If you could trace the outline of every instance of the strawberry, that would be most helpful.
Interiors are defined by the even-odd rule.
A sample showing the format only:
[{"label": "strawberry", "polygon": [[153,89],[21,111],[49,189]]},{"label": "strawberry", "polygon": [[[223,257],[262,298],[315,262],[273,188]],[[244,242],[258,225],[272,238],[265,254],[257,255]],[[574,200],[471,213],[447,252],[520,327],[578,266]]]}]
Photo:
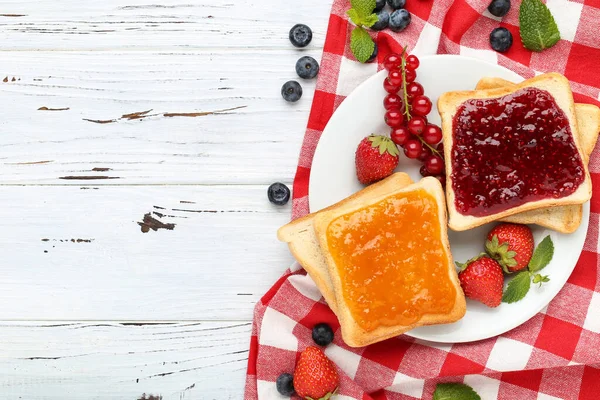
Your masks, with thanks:
[{"label": "strawberry", "polygon": [[293,384],[297,395],[304,399],[323,400],[328,400],[334,395],[339,383],[339,377],[335,366],[325,355],[321,349],[313,346],[307,348],[302,352],[294,373]]},{"label": "strawberry", "polygon": [[506,273],[512,273],[526,268],[530,261],[534,250],[534,239],[530,228],[525,225],[506,223],[502,223],[493,228],[488,234],[485,246],[487,253],[498,262]]},{"label": "strawberry", "polygon": [[356,169],[358,180],[363,184],[369,184],[378,181],[391,175],[398,164],[399,160],[399,152],[397,147],[390,138],[379,135],[371,135],[366,137],[360,142],[356,151],[355,158]]},{"label": "strawberry", "polygon": [[468,261],[464,264],[456,263],[461,269],[458,275],[460,283],[466,297],[479,301],[490,307],[496,307],[500,305],[502,298],[504,277],[501,266],[493,259],[485,255],[481,255]]}]

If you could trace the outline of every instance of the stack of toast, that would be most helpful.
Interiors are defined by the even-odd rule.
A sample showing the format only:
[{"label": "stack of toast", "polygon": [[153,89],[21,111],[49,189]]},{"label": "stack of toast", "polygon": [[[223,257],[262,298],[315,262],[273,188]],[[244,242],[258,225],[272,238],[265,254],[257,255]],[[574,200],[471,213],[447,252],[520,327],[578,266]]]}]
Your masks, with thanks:
[{"label": "stack of toast", "polygon": [[[467,230],[494,221],[500,220],[509,222],[538,224],[565,233],[572,233],[580,225],[582,214],[582,205],[591,198],[591,181],[587,165],[598,136],[600,124],[600,110],[597,106],[581,104],[575,105],[568,80],[562,75],[555,73],[547,73],[516,84],[496,78],[484,78],[478,84],[476,90],[444,93],[438,100],[438,110],[441,115],[447,178],[446,191],[450,228],[457,231]],[[484,216],[464,214],[458,211],[455,204],[455,185],[453,185],[453,160],[452,155],[455,117],[460,106],[466,101],[501,98],[529,88],[540,89],[550,94],[567,117],[572,138],[578,153],[573,159],[562,161],[566,163],[579,161],[583,163],[584,171],[583,181],[571,195],[555,198],[551,197],[529,202]],[[486,175],[485,179],[493,178]]]},{"label": "stack of toast", "polygon": [[[461,318],[466,310],[466,304],[453,263],[447,236],[447,218],[443,190],[438,180],[434,178],[425,178],[415,184],[406,173],[396,173],[391,176],[322,211],[305,216],[281,228],[278,232],[278,238],[288,244],[292,253],[309,274],[340,321],[343,339],[349,346],[360,347],[398,335],[418,326],[453,322]],[[426,192],[435,203],[435,210],[428,208],[428,214],[435,215],[435,234],[422,242],[435,242],[442,258],[439,266],[443,272],[438,278],[439,283],[446,282],[453,288],[449,292],[449,305],[444,312],[426,313],[419,318],[409,323],[383,323],[374,327],[365,327],[358,322],[361,318],[352,306],[352,296],[348,294],[348,289],[355,283],[345,277],[347,269],[362,269],[364,273],[382,281],[389,280],[390,276],[377,276],[378,267],[387,268],[402,268],[392,262],[378,261],[361,265],[342,262],[334,257],[335,250],[332,245],[328,230],[341,218],[348,215],[351,220],[354,213],[369,209],[390,200],[401,202],[414,194]],[[370,304],[383,301],[390,309],[395,307],[394,293],[409,292],[409,282],[403,282],[404,286],[397,286],[387,289],[388,293],[373,299]],[[396,228],[416,236],[420,227],[402,226],[403,220],[390,220]],[[363,219],[357,222],[359,230],[367,230],[372,226],[383,221]],[[424,270],[428,267],[426,260],[417,260],[412,262],[418,268]],[[378,251],[385,255],[386,250],[385,245],[379,245]],[[404,274],[402,270],[394,270],[395,275],[400,276]],[[400,316],[404,310],[398,308],[395,312]],[[393,320],[397,316],[388,314],[387,318]],[[375,295],[372,290],[364,296]],[[350,246],[347,251],[357,251]],[[395,229],[391,226],[390,233]]]}]

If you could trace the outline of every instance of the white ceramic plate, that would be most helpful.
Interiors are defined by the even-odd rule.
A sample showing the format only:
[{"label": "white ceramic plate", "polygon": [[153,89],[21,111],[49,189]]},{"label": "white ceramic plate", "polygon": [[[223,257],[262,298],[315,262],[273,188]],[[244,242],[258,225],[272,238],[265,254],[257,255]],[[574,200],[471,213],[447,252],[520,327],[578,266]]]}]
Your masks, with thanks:
[{"label": "white ceramic plate", "polygon": [[[384,113],[383,100],[386,94],[382,84],[387,72],[381,71],[360,85],[340,106],[329,121],[317,147],[311,171],[309,194],[311,212],[317,211],[341,200],[360,190],[363,186],[356,180],[354,158],[357,144],[370,133],[388,134],[389,130],[383,120]],[[420,327],[406,334],[423,340],[452,343],[475,341],[502,334],[524,323],[545,307],[556,295],[566,282],[575,266],[583,247],[589,219],[589,203],[584,208],[583,222],[577,231],[570,236],[532,225],[536,245],[545,235],[550,235],[555,245],[555,256],[543,272],[552,279],[540,289],[536,284],[522,301],[512,304],[502,304],[493,310],[477,302],[467,300],[467,312],[463,319],[453,324]],[[434,108],[428,118],[432,123],[441,124],[435,105],[439,96],[446,91],[473,89],[480,78],[494,76],[517,82],[523,80],[520,76],[505,68],[467,57],[448,55],[422,56],[417,81],[424,85],[426,95],[431,98]],[[452,253],[455,260],[462,262],[481,252],[485,236],[491,226],[484,226],[470,231],[449,233]],[[415,182],[420,179],[419,168],[421,164],[402,155],[397,170],[407,172]]]}]

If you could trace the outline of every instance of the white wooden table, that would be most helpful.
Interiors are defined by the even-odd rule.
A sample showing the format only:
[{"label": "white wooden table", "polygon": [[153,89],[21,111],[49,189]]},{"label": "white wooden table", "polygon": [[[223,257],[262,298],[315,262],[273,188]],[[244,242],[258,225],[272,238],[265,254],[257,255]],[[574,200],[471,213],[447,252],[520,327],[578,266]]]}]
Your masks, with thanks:
[{"label": "white wooden table", "polygon": [[[281,84],[295,77],[295,61],[307,53],[320,60],[331,1],[284,2],[276,0],[102,0],[4,0],[0,4],[0,236],[0,399],[138,399],[144,394],[162,395],[163,399],[242,399],[253,306],[292,261],[285,245],[276,241],[275,230],[289,219],[290,207],[273,207],[266,198],[266,187],[276,180],[291,185],[315,84],[304,81],[304,97],[296,105],[285,104],[280,95]],[[298,22],[310,24],[314,33],[313,43],[302,52],[292,47],[287,37],[290,27]],[[238,108],[231,111],[197,117],[164,115]],[[155,231],[142,223],[150,216],[163,224]],[[119,118],[123,115],[149,110],[146,118]]]}]

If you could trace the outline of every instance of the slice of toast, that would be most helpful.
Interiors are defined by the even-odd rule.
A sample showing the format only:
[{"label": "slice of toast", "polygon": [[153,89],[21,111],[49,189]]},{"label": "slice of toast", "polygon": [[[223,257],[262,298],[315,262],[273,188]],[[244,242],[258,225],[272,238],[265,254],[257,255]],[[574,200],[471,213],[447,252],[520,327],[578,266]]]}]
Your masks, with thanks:
[{"label": "slice of toast", "polygon": [[[344,342],[351,347],[361,347],[393,337],[419,326],[454,322],[463,317],[466,311],[465,300],[452,259],[447,234],[447,219],[444,193],[441,185],[437,179],[429,177],[416,183],[379,196],[361,192],[352,203],[341,204],[314,216],[314,228],[323,254],[326,260],[337,305],[337,315],[340,322]],[[396,286],[413,284],[404,280],[414,272],[397,269],[419,267],[432,268],[430,254],[434,254],[444,263],[435,265],[441,266],[441,274],[447,273],[448,280],[441,281],[431,270],[427,270],[424,278],[438,283],[440,288],[445,281],[445,289],[448,309],[443,312],[424,314],[409,324],[403,325],[396,321],[407,309],[394,309],[400,304],[394,294],[410,292],[416,286]],[[407,249],[414,248],[411,240],[426,243],[435,250],[429,250],[416,258],[407,250],[407,259],[388,261],[385,256],[397,257],[397,253],[386,253],[386,247],[395,250],[404,243]],[[418,196],[426,192],[430,200],[421,210],[422,214],[416,216],[410,208],[411,203],[410,196]],[[380,321],[360,322],[361,315],[365,315],[382,306],[388,322],[384,324]],[[334,253],[341,251],[354,260],[364,252],[369,252],[348,270],[348,265],[338,265]],[[369,241],[360,247],[360,251],[350,248],[348,254],[342,249],[348,241],[349,232],[354,232],[354,237]],[[440,237],[430,237],[428,241],[418,240],[420,228],[431,227]],[[338,234],[346,238],[340,247],[330,240],[330,226],[333,231],[339,228]],[[394,290],[383,293],[376,290],[377,285],[390,284],[386,279],[394,280]],[[350,272],[357,274],[359,281],[365,279],[363,287],[346,277]],[[427,289],[421,289],[412,301],[418,301],[419,296],[425,296],[425,301],[430,301]],[[395,218],[386,219],[390,214],[377,214],[376,207],[385,207]],[[359,304],[365,308],[362,314],[352,310],[351,304]],[[407,212],[419,222],[401,217],[403,212]],[[381,228],[382,217],[386,224],[396,224],[393,228]],[[378,261],[371,257],[371,252],[377,253]],[[362,293],[358,296],[354,291],[358,287]],[[354,222],[366,215],[365,221]],[[412,235],[398,239],[407,232]],[[379,218],[370,219],[374,212]],[[385,236],[380,235],[381,229],[385,230]],[[424,236],[430,232],[420,231]],[[374,282],[376,286],[367,286]]]},{"label": "slice of toast", "polygon": [[[550,73],[538,76],[510,87],[473,91],[449,92],[442,95],[438,100],[438,108],[442,121],[442,128],[444,139],[445,158],[450,161],[446,163],[446,172],[447,180],[446,191],[450,228],[456,231],[461,231],[469,229],[522,212],[547,207],[582,204],[591,198],[591,181],[587,165],[583,162],[584,158],[576,121],[574,103],[569,83],[565,77],[557,73]],[[585,170],[584,180],[571,195],[560,198],[548,198],[536,201],[532,201],[498,212],[483,216],[464,215],[459,212],[455,205],[455,194],[453,189],[451,153],[453,146],[453,121],[455,114],[462,103],[469,100],[498,98],[528,87],[537,88],[549,92],[558,106],[565,114],[569,122],[572,138]]]},{"label": "slice of toast", "polygon": [[[578,228],[582,220],[583,210],[582,205],[570,205],[545,208],[523,212],[502,219],[502,221],[523,224],[535,224],[541,226],[563,233],[572,233]],[[590,156],[595,147],[600,131],[600,108],[594,105],[575,103],[575,112],[579,136],[584,158],[584,163],[588,165]],[[480,90],[493,89],[501,87],[514,87],[515,83],[499,78],[490,77],[481,79],[476,86],[476,90]]]},{"label": "slice of toast", "polygon": [[411,179],[407,174],[399,172],[381,181],[367,187],[356,194],[345,199],[338,203],[316,213],[313,213],[298,219],[280,228],[277,233],[279,240],[288,243],[290,251],[311,277],[332,310],[337,314],[337,305],[335,295],[329,274],[327,262],[320,248],[313,226],[313,222],[316,215],[338,207],[346,206],[351,207],[362,203],[364,197],[378,197],[405,187],[413,183]]}]

